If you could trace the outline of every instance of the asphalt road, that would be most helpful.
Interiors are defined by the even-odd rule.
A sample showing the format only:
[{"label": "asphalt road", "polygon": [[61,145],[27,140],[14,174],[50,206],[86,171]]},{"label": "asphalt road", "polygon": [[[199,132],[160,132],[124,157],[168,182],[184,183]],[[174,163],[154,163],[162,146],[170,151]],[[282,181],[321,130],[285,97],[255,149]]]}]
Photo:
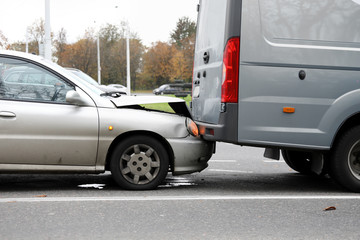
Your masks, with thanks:
[{"label": "asphalt road", "polygon": [[153,191],[125,191],[118,188],[113,182],[109,173],[98,175],[14,175],[4,174],[0,175],[0,239],[341,239],[360,239],[359,221],[360,217],[360,195],[344,191],[328,177],[312,177],[300,175],[288,168],[284,162],[268,160],[262,157],[263,149],[241,147],[233,145],[220,143],[217,147],[217,152],[211,160],[209,168],[200,173],[182,176],[168,176],[165,183]]}]

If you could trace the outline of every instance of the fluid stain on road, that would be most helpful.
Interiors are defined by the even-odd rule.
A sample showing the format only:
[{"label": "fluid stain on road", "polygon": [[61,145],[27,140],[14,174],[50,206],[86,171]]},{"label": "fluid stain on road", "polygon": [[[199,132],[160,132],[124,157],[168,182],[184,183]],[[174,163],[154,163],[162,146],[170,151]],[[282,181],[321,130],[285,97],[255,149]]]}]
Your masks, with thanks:
[{"label": "fluid stain on road", "polygon": [[182,177],[169,177],[160,185],[158,186],[161,188],[169,188],[174,187],[189,186],[193,186],[197,185],[194,180],[195,179],[191,179]]}]

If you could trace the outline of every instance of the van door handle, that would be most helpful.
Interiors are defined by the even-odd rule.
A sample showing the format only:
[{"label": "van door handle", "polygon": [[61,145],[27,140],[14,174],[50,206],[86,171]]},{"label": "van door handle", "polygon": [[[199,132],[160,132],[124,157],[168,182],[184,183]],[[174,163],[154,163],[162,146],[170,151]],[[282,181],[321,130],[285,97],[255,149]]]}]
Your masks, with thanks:
[{"label": "van door handle", "polygon": [[0,117],[5,118],[15,118],[16,116],[16,114],[12,112],[4,111],[0,111]]},{"label": "van door handle", "polygon": [[209,63],[210,55],[209,51],[205,51],[203,55],[203,60],[205,64]]}]

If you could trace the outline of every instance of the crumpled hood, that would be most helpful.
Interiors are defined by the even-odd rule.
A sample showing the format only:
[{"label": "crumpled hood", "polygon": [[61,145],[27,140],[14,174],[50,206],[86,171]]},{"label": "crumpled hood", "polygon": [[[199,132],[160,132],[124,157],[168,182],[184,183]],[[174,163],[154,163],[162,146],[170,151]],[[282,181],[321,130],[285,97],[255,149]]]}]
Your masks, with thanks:
[{"label": "crumpled hood", "polygon": [[124,107],[137,105],[146,104],[164,103],[168,103],[170,106],[175,112],[176,113],[187,117],[192,118],[191,114],[186,104],[185,100],[178,98],[173,97],[155,96],[132,96],[122,95],[121,97],[117,98],[112,98],[111,100],[115,105],[115,106],[119,108]]},{"label": "crumpled hood", "polygon": [[156,96],[127,96],[125,95],[118,98],[112,98],[111,101],[118,107],[130,106],[135,105],[145,104],[164,103],[182,103],[186,102],[182,99],[172,97]]}]

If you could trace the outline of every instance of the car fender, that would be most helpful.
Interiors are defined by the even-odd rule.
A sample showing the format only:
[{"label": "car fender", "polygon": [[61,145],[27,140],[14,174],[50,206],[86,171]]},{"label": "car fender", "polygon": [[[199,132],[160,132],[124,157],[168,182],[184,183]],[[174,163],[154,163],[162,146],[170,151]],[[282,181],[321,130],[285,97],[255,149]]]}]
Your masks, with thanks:
[{"label": "car fender", "polygon": [[178,139],[185,138],[190,135],[186,127],[185,120],[186,122],[186,117],[181,116],[174,114],[126,108],[113,109],[103,108],[99,108],[99,142],[98,149],[97,168],[104,168],[104,165],[108,151],[112,143],[121,135],[132,132],[144,132],[153,133],[165,139]]}]

